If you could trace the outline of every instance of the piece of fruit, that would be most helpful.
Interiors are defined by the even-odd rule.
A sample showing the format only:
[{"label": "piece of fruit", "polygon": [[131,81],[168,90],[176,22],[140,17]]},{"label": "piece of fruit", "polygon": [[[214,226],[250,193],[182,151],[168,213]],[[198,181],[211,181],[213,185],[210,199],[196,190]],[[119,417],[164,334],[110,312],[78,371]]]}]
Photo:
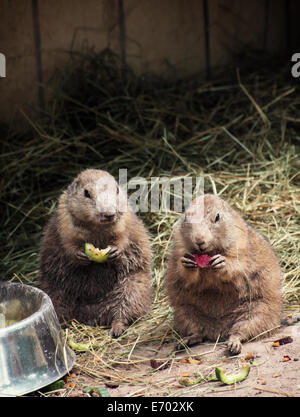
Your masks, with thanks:
[{"label": "piece of fruit", "polygon": [[227,385],[231,385],[235,383],[239,382],[243,380],[248,376],[250,370],[250,366],[251,365],[247,364],[242,367],[242,368],[240,372],[236,374],[225,375],[225,371],[223,368],[219,367],[215,368],[216,377],[223,383]]},{"label": "piece of fruit", "polygon": [[51,391],[55,391],[61,389],[63,389],[65,384],[63,380],[59,380],[50,384],[43,388],[43,391],[49,392]]},{"label": "piece of fruit", "polygon": [[68,339],[68,342],[71,348],[76,351],[79,352],[84,352],[88,351],[92,348],[92,344],[90,343],[86,344],[76,343],[71,340]]},{"label": "piece of fruit", "polygon": [[96,393],[101,397],[110,397],[110,395],[106,388],[104,387],[94,387],[88,386],[83,389],[84,394],[85,393],[87,393],[91,394]]},{"label": "piece of fruit", "polygon": [[85,253],[92,261],[100,263],[104,262],[108,259],[109,255],[108,251],[109,252],[111,248],[111,246],[108,246],[108,247],[104,249],[100,249],[96,248],[93,244],[87,243],[85,243],[84,250]]},{"label": "piece of fruit", "polygon": [[195,254],[194,257],[196,263],[199,268],[205,268],[210,266],[210,264],[211,256],[207,255],[206,254],[202,255]]}]

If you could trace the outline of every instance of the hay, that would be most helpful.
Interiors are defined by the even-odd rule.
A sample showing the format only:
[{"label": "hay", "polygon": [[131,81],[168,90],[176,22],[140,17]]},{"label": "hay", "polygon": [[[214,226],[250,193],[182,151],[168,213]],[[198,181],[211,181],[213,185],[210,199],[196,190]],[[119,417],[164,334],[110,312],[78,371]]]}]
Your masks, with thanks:
[{"label": "hay", "polygon": [[[222,75],[208,83],[197,76],[172,82],[148,74],[139,77],[129,68],[121,72],[119,59],[107,50],[98,55],[91,54],[73,59],[70,70],[58,75],[45,89],[53,96],[39,120],[33,121],[24,113],[28,123],[28,130],[22,134],[2,127],[0,192],[1,214],[1,264],[0,269],[1,279],[36,285],[38,278],[38,254],[41,232],[55,206],[58,195],[79,171],[88,167],[106,169],[118,178],[118,169],[128,168],[128,177],[141,176],[150,181],[150,177],[175,176],[202,176],[205,181],[205,191],[210,192],[214,189],[270,240],[280,259],[283,271],[283,293],[286,313],[300,310],[300,252],[299,238],[300,184],[299,137],[297,133],[300,120],[298,116],[300,100],[295,83],[280,66],[256,67],[265,69],[248,72],[243,66],[232,78]],[[172,314],[163,289],[163,280],[172,227],[178,217],[178,213],[170,212],[142,213],[142,217],[151,234],[153,251],[153,302],[151,313],[134,324],[117,340],[110,340],[107,329],[84,326],[75,322],[69,328],[66,336],[75,343],[87,344],[87,351],[78,355],[78,366],[83,374],[92,375],[103,381],[107,379],[135,387],[130,395],[146,395],[149,387],[149,378],[158,371],[146,365],[151,357],[164,364],[174,361],[170,342],[178,337],[172,329]],[[172,395],[175,381],[164,381],[164,395]],[[166,352],[161,353],[162,345],[169,347]],[[159,388],[159,379],[152,383]]]}]

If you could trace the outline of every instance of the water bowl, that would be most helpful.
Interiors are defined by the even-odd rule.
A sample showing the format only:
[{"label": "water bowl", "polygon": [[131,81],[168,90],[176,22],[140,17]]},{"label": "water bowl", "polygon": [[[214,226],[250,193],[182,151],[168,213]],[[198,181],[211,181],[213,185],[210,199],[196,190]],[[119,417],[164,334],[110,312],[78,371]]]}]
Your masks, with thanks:
[{"label": "water bowl", "polygon": [[55,311],[51,300],[48,295],[41,290],[32,286],[16,283],[0,282],[0,396],[20,396],[39,389],[61,378],[71,370],[75,362],[75,354],[66,343]]}]

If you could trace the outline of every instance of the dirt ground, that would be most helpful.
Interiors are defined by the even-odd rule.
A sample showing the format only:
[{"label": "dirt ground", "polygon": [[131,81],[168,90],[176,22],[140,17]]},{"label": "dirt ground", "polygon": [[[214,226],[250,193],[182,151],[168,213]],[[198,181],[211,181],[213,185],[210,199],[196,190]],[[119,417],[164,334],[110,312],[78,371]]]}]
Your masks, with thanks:
[{"label": "dirt ground", "polygon": [[[271,337],[246,343],[243,347],[241,355],[230,357],[225,344],[202,344],[191,348],[189,352],[185,351],[177,354],[164,366],[156,368],[164,363],[160,363],[158,356],[153,356],[149,347],[149,362],[128,366],[120,365],[116,367],[117,374],[123,377],[123,382],[119,383],[112,379],[100,379],[95,376],[80,372],[80,356],[70,376],[65,379],[66,385],[71,387],[66,390],[63,396],[91,396],[83,392],[84,386],[100,386],[105,387],[111,397],[132,397],[136,396],[157,397],[200,397],[300,397],[300,323],[295,325],[280,328]],[[214,377],[216,365],[224,368],[227,374],[236,373],[246,363],[250,363],[250,371],[246,379],[233,385],[225,385],[218,381],[199,381],[197,385],[185,386],[180,384],[181,377],[189,381],[195,381],[200,375],[206,378]],[[166,343],[160,348],[159,357],[165,357],[172,347],[170,343]],[[285,340],[285,344],[273,345],[276,341],[287,337],[291,337]],[[132,372],[135,376],[136,384],[131,382],[126,385],[126,376],[132,382]],[[140,357],[138,351],[135,357]]]}]

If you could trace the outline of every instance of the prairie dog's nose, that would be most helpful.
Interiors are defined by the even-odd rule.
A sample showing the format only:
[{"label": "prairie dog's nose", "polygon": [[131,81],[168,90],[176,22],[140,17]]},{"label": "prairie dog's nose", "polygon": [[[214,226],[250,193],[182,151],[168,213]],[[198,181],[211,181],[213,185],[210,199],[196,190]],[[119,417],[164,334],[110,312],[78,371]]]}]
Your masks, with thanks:
[{"label": "prairie dog's nose", "polygon": [[202,240],[197,240],[196,242],[197,246],[201,249],[201,247],[206,243]]},{"label": "prairie dog's nose", "polygon": [[104,218],[107,220],[113,220],[115,216],[115,213],[111,212],[106,212],[102,213]]}]

